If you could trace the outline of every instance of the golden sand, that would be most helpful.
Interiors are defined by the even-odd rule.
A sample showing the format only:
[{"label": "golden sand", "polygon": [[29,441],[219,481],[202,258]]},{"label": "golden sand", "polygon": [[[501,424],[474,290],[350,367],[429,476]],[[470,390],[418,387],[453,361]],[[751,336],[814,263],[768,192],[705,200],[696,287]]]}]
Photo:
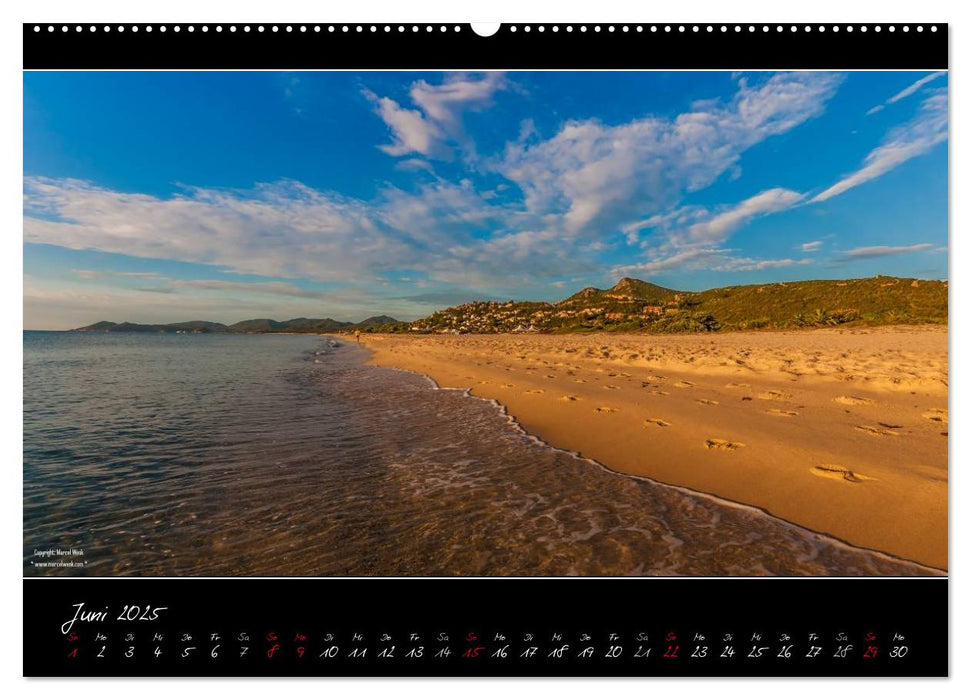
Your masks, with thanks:
[{"label": "golden sand", "polygon": [[558,447],[576,451],[618,471],[645,476],[763,508],[771,514],[859,546],[875,549],[942,569],[947,568],[947,494],[948,366],[947,329],[941,327],[893,328],[657,336],[645,335],[364,335],[374,363],[425,373],[443,387],[469,388],[475,395],[500,401],[526,430]]}]

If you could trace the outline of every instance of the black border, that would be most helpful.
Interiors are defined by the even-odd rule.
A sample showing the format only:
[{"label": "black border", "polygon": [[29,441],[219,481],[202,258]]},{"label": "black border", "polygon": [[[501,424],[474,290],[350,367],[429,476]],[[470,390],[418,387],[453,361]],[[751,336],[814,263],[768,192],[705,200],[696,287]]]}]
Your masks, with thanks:
[{"label": "black border", "polygon": [[[948,675],[947,579],[790,578],[778,580],[716,579],[646,579],[622,578],[555,581],[541,578],[493,579],[125,579],[25,580],[24,674],[28,676],[102,676],[517,677],[527,676],[648,677],[940,677]],[[81,601],[87,611],[107,611],[104,619],[65,626]],[[723,656],[728,632],[735,654]],[[333,656],[321,658],[321,650],[337,647]],[[407,655],[415,647],[424,647],[421,657]],[[240,658],[241,634],[249,653]],[[906,656],[893,655],[894,648],[907,647]],[[535,646],[535,654],[524,657],[525,648]],[[435,652],[448,646],[447,657]],[[703,657],[694,650],[708,647]],[[808,657],[812,645],[820,651]]]},{"label": "black border", "polygon": [[[374,676],[563,676],[943,676],[948,674],[948,579],[788,579],[770,582],[741,579],[503,580],[375,579],[58,579],[24,578],[24,674],[30,676],[241,676],[245,675]],[[832,70],[939,70],[948,68],[948,24],[506,24],[492,37],[479,37],[468,24],[319,24],[315,23],[23,24],[23,66],[25,70],[541,69]],[[114,609],[125,604],[167,604],[173,612],[158,625],[176,633],[218,626],[228,632],[243,624],[261,630],[309,625],[315,631],[337,624],[346,634],[355,626],[372,637],[390,631],[402,636],[419,624],[428,635],[443,625],[459,635],[468,627],[521,631],[526,624],[575,636],[586,631],[602,637],[618,628],[629,635],[644,627],[653,635],[727,627],[799,633],[821,625],[830,636],[842,628],[856,639],[876,628],[884,643],[895,629],[905,630],[916,654],[903,664],[827,658],[821,665],[773,660],[734,664],[654,660],[649,664],[627,661],[507,663],[455,659],[443,665],[344,661],[327,667],[278,657],[279,663],[234,664],[203,659],[187,664],[132,662],[117,654],[104,664],[67,657],[68,639],[57,632],[68,610],[79,600]],[[116,622],[109,626],[115,633],[127,626]]]},{"label": "black border", "polygon": [[504,24],[492,37],[479,37],[469,24],[248,24],[23,24],[23,69],[555,69],[892,69],[939,70],[948,68],[948,24],[943,24],[596,24]]}]

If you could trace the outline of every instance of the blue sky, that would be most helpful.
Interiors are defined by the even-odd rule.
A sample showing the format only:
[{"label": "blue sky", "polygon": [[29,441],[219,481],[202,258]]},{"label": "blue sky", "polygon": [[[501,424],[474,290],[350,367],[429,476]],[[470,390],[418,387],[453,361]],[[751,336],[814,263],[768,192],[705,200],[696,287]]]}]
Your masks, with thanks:
[{"label": "blue sky", "polygon": [[69,328],[104,319],[155,322],[309,316],[357,320],[381,312],[408,320],[469,299],[559,299],[586,285],[609,286],[624,275],[686,290],[780,280],[857,277],[884,274],[940,279],[947,278],[947,76],[943,72],[759,73],[701,72],[525,72],[497,73],[385,72],[29,72],[24,74],[24,327]]}]

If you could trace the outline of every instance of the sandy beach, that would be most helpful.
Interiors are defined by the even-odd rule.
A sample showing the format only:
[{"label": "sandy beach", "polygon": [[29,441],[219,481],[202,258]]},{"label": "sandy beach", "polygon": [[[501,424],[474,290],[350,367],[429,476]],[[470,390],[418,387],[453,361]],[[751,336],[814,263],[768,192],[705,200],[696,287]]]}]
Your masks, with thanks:
[{"label": "sandy beach", "polygon": [[371,362],[427,374],[443,387],[468,388],[475,396],[498,400],[525,429],[551,444],[592,458],[615,470],[689,488],[761,508],[775,516],[858,545],[942,569],[947,569],[948,348],[946,327],[887,327],[874,329],[674,335],[364,335],[361,341],[374,352]]}]

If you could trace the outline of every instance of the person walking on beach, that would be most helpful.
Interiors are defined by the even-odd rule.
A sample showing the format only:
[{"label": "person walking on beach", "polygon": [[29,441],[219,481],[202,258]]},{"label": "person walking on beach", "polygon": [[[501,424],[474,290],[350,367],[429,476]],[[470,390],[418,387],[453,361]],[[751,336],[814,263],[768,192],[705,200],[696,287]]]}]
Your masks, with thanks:
[{"label": "person walking on beach", "polygon": [[356,330],[355,331],[355,337],[357,341],[358,344],[360,344],[361,333],[359,329]]}]

